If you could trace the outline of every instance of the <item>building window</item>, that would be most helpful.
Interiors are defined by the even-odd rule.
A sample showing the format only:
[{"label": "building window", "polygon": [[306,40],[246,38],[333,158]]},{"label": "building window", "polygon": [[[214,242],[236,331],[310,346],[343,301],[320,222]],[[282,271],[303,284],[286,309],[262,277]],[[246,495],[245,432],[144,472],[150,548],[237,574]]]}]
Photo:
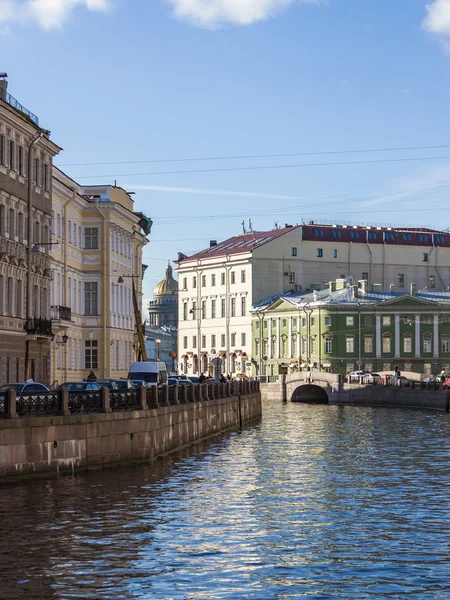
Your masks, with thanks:
[{"label": "building window", "polygon": [[216,300],[212,300],[211,303],[211,318],[216,318]]},{"label": "building window", "polygon": [[342,234],[340,230],[334,229],[330,231],[332,232],[331,233],[332,237],[337,238],[342,238]]},{"label": "building window", "polygon": [[287,321],[286,319],[282,319],[282,328],[285,329],[287,325]]},{"label": "building window", "polygon": [[241,270],[241,283],[245,283],[246,281],[246,272],[245,270]]},{"label": "building window", "polygon": [[188,318],[187,313],[188,309],[188,305],[187,303],[183,303],[183,319],[185,322]]},{"label": "building window", "polygon": [[20,175],[23,175],[24,173],[23,152],[23,147],[19,145],[18,148],[18,171]]},{"label": "building window", "polygon": [[233,348],[236,344],[236,335],[237,334],[233,333],[231,335],[231,345]]},{"label": "building window", "polygon": [[364,336],[364,352],[368,354],[369,354],[373,352],[373,336]]},{"label": "building window", "polygon": [[192,320],[195,320],[197,317],[196,311],[197,312],[196,302],[193,302],[192,305],[191,313],[192,315]]},{"label": "building window", "polygon": [[331,326],[331,316],[326,316],[324,319],[324,325],[327,326]]},{"label": "building window", "polygon": [[449,353],[450,351],[450,337],[448,336],[443,336],[442,339],[442,352],[445,353]]},{"label": "building window", "polygon": [[302,345],[302,354],[303,356],[306,355],[307,347],[307,341],[305,337],[302,337],[302,342],[301,347]]},{"label": "building window", "polygon": [[84,284],[85,294],[85,315],[89,316],[98,315],[98,282],[87,282]]},{"label": "building window", "polygon": [[98,369],[98,341],[94,340],[85,340],[85,369]]},{"label": "building window", "polygon": [[313,335],[310,339],[311,354],[313,354],[313,356],[316,352],[316,337],[314,336]]},{"label": "building window", "polygon": [[0,164],[5,165],[6,167],[5,147],[5,138],[3,134],[0,134]]},{"label": "building window", "polygon": [[246,314],[246,298],[247,297],[243,296],[241,298],[241,316],[245,316]]},{"label": "building window", "polygon": [[434,275],[430,275],[429,278],[429,288],[435,288],[436,286],[435,276]]},{"label": "building window", "polygon": [[284,358],[287,356],[287,342],[286,337],[282,337],[281,342],[281,357]]},{"label": "building window", "polygon": [[236,312],[236,298],[231,298],[231,300],[230,307],[231,305],[230,316],[233,317],[234,317]]},{"label": "building window", "polygon": [[231,271],[231,284],[235,284],[235,272],[233,271]]},{"label": "building window", "polygon": [[354,351],[354,337],[352,336],[347,336],[346,339],[346,353],[353,353]]},{"label": "building window", "polygon": [[362,275],[362,280],[364,281],[368,281],[369,278],[368,273],[369,272],[363,272]]},{"label": "building window", "polygon": [[323,257],[323,249],[321,248],[317,248],[317,257]]},{"label": "building window", "polygon": [[216,343],[216,335],[211,335],[211,345],[212,349],[215,349]]},{"label": "building window", "polygon": [[325,338],[324,345],[324,352],[328,354],[332,353],[332,338]]},{"label": "building window", "polygon": [[302,327],[306,327],[306,317],[302,317],[301,321],[301,325]]},{"label": "building window", "polygon": [[206,301],[202,301],[202,319],[206,319],[207,317],[207,306]]},{"label": "building window", "polygon": [[292,320],[292,327],[295,328],[297,327],[297,320],[298,319],[294,318]]},{"label": "building window", "polygon": [[203,275],[202,278],[202,287],[206,287],[206,275]]},{"label": "building window", "polygon": [[221,285],[225,285],[225,273],[221,273]]},{"label": "building window", "polygon": [[333,252],[333,257],[336,258],[338,257],[338,253],[337,249],[334,249]]},{"label": "building window", "polygon": [[225,334],[221,334],[221,348],[224,349],[226,345],[226,338]]},{"label": "building window", "polygon": [[268,329],[268,323],[266,319],[264,322],[263,328],[265,329],[263,330],[266,330]]},{"label": "building window", "polygon": [[391,336],[389,335],[384,335],[383,338],[382,347],[383,353],[390,353],[391,351]]},{"label": "building window", "polygon": [[9,146],[10,154],[10,169],[14,171],[16,170],[15,159],[15,145],[13,140],[10,140]]},{"label": "building window", "polygon": [[258,356],[259,356],[260,350],[260,344],[259,340],[255,340],[255,355]]},{"label": "building window", "polygon": [[423,253],[423,262],[428,262],[428,253]]},{"label": "building window", "polygon": [[183,278],[183,290],[187,291],[188,287],[187,289],[187,278],[185,278],[187,277]]},{"label": "building window", "polygon": [[315,317],[310,317],[310,326],[311,328],[315,326]]},{"label": "building window", "polygon": [[226,301],[223,297],[223,299],[221,299],[221,316],[223,319],[226,315]]},{"label": "building window", "polygon": [[50,186],[49,183],[49,169],[47,164],[44,164],[44,187],[45,191],[49,191]]},{"label": "building window", "polygon": [[206,335],[202,335],[201,338],[202,348],[206,348]]},{"label": "building window", "polygon": [[98,228],[85,228],[85,249],[98,249]]},{"label": "building window", "polygon": [[197,337],[195,336],[193,336],[192,341],[192,346],[194,350],[197,346]]},{"label": "building window", "polygon": [[193,288],[196,288],[197,286],[197,278],[195,275],[193,278]]},{"label": "building window", "polygon": [[211,277],[211,285],[213,288],[216,284],[216,278],[215,274],[212,274]]},{"label": "building window", "polygon": [[183,348],[186,349],[187,349],[188,345],[188,338],[189,337],[185,336],[183,338]]},{"label": "building window", "polygon": [[432,339],[431,335],[427,334],[425,334],[423,338],[423,352],[426,353],[431,353],[432,351]]},{"label": "building window", "polygon": [[289,284],[295,284],[296,279],[295,274],[296,273],[290,272],[289,273]]},{"label": "building window", "polygon": [[72,223],[70,219],[68,222],[68,242],[71,243],[72,243]]},{"label": "building window", "polygon": [[296,257],[297,255],[297,247],[292,247],[291,254],[291,256]]},{"label": "building window", "polygon": [[390,326],[391,324],[391,317],[389,316],[383,316],[382,319],[382,325],[385,326]]},{"label": "building window", "polygon": [[404,353],[411,353],[412,351],[412,336],[410,335],[405,335],[403,339],[403,349]]},{"label": "building window", "polygon": [[352,240],[359,239],[359,232],[357,231],[351,231],[350,230],[349,235]]},{"label": "building window", "polygon": [[405,284],[404,275],[405,274],[398,274],[398,281],[397,285],[399,288],[403,288]]},{"label": "building window", "polygon": [[246,345],[246,335],[245,333],[241,333],[241,345],[244,346]]},{"label": "building window", "polygon": [[365,327],[369,327],[373,326],[373,316],[369,315],[365,315],[364,318],[364,325]]},{"label": "building window", "polygon": [[350,326],[353,327],[354,325],[354,317],[352,316],[347,316],[346,319],[346,326]]},{"label": "building window", "polygon": [[324,237],[324,233],[323,229],[321,229],[313,228],[313,235],[316,237]]}]

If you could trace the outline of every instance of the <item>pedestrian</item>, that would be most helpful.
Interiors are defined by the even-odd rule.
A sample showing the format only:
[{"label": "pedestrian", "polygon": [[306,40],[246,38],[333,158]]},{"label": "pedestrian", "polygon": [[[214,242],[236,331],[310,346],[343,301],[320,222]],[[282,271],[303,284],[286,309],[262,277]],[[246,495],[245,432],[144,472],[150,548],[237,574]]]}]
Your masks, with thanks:
[{"label": "pedestrian", "polygon": [[87,381],[96,381],[97,379],[97,378],[94,372],[91,370],[89,374],[88,373]]},{"label": "pedestrian", "polygon": [[204,374],[202,372],[199,378],[199,382],[200,384],[204,382],[205,382],[206,378]]}]

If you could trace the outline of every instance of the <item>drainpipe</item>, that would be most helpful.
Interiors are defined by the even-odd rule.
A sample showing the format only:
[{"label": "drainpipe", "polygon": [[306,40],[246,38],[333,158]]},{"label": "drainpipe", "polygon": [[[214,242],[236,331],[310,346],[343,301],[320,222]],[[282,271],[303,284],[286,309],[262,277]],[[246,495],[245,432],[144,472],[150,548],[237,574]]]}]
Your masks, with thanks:
[{"label": "drainpipe", "polygon": [[[74,201],[76,197],[76,191],[72,189],[72,197],[63,204],[62,229],[62,237],[63,259],[63,276],[62,280],[63,288],[63,303],[66,308],[68,306],[67,295],[68,284],[67,267],[67,227],[66,208],[68,203],[72,200]],[[67,344],[64,344],[64,381],[68,381],[67,347]]]},{"label": "drainpipe", "polygon": [[[32,195],[34,184],[32,179],[33,147],[43,136],[43,130],[39,129],[37,134],[28,145],[28,171],[27,200],[28,222],[28,231],[27,235],[28,239],[27,256],[27,286],[26,315],[27,323],[33,317],[32,312],[32,263],[33,230],[32,207]],[[26,338],[25,355],[25,380],[28,380],[30,373],[30,340]]]},{"label": "drainpipe", "polygon": [[[108,372],[111,366],[111,351],[110,346],[107,348],[107,325],[106,320],[109,315],[105,309],[105,307],[107,300],[110,296],[110,288],[109,284],[111,275],[110,270],[110,253],[107,249],[106,230],[106,215],[102,213],[98,205],[99,203],[97,199],[94,205],[102,220],[102,233],[100,250],[102,254],[102,259],[106,258],[104,268],[101,293],[103,301],[102,310],[103,334],[103,373],[99,375],[107,379],[111,373]],[[106,289],[105,281],[108,282],[108,289]],[[109,364],[107,364],[108,356],[109,358]]]},{"label": "drainpipe", "polygon": [[385,276],[386,258],[386,249],[387,251],[386,244],[386,238],[384,230],[383,233],[383,274],[382,278],[383,284],[383,292],[385,289]]}]

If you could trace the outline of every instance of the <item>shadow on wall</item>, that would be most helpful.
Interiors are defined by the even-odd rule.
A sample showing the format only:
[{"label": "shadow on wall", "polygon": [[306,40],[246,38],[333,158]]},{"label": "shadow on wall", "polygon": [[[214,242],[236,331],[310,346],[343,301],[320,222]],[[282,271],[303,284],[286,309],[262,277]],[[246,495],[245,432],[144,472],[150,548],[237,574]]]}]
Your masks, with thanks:
[{"label": "shadow on wall", "polygon": [[292,395],[291,400],[293,402],[300,403],[329,404],[329,398],[327,393],[324,388],[316,385],[310,384],[306,384],[297,388]]}]

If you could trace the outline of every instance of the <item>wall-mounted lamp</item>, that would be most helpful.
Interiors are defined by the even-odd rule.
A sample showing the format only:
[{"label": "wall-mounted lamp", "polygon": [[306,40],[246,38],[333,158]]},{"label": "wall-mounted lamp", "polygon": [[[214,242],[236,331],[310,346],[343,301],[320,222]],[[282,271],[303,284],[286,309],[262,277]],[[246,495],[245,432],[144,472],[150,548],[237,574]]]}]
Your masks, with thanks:
[{"label": "wall-mounted lamp", "polygon": [[64,345],[67,344],[69,338],[68,337],[65,333],[60,339],[57,338],[55,342],[56,346]]}]

